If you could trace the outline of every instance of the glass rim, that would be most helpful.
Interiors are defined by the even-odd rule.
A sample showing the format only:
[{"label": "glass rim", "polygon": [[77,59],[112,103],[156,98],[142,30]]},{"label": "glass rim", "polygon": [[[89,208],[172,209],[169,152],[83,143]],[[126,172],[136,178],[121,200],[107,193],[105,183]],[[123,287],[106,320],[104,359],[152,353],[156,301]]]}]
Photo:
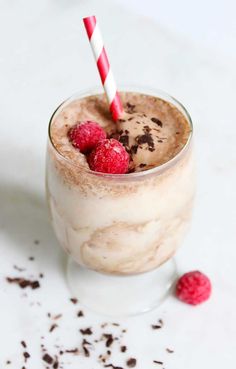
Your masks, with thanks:
[{"label": "glass rim", "polygon": [[51,125],[57,113],[59,113],[63,108],[65,106],[76,99],[78,99],[93,95],[104,93],[102,86],[93,86],[84,90],[79,91],[72,94],[71,96],[64,100],[57,107],[53,113],[49,121],[48,130],[48,137],[52,147],[56,152],[59,157],[73,167],[80,169],[81,171],[94,176],[110,178],[115,180],[136,179],[153,175],[158,175],[162,173],[175,165],[181,158],[188,149],[192,140],[193,132],[193,125],[191,117],[184,105],[171,95],[160,89],[139,85],[131,85],[127,86],[119,86],[119,92],[135,92],[156,97],[165,101],[172,103],[186,118],[190,128],[189,136],[186,142],[179,152],[172,158],[166,162],[153,168],[138,172],[134,172],[122,174],[114,174],[98,172],[92,170],[81,165],[77,164],[73,162],[69,159],[64,156],[55,146],[52,140],[51,133]]}]

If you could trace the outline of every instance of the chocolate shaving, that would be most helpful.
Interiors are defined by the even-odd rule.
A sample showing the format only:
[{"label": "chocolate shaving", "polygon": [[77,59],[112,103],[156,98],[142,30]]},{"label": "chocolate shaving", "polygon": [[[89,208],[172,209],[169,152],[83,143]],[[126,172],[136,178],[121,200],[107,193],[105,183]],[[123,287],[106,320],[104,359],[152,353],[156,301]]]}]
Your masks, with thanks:
[{"label": "chocolate shaving", "polygon": [[106,347],[110,347],[112,344],[114,340],[113,336],[111,335],[113,334],[103,334],[103,336],[106,340]]},{"label": "chocolate shaving", "polygon": [[142,163],[138,166],[141,168],[145,167],[147,164],[143,163]]},{"label": "chocolate shaving", "polygon": [[153,117],[152,119],[151,117],[151,121],[155,123],[159,126],[162,127],[163,125],[161,121],[157,118]]},{"label": "chocolate shaving", "polygon": [[54,316],[53,319],[53,320],[57,320],[61,318],[62,316],[62,314],[58,314]]},{"label": "chocolate shaving", "polygon": [[131,121],[133,118],[133,117],[131,117],[127,119],[129,120],[127,121]]},{"label": "chocolate shaving", "polygon": [[81,334],[86,335],[92,335],[93,333],[91,329],[92,328],[88,328],[84,329],[80,329]]},{"label": "chocolate shaving", "polygon": [[117,326],[117,327],[121,325],[118,323],[112,323],[113,326]]},{"label": "chocolate shaving", "polygon": [[127,351],[127,347],[125,346],[121,346],[120,351],[121,349],[122,354],[123,353]]},{"label": "chocolate shaving", "polygon": [[25,363],[29,357],[30,359],[30,354],[27,352],[23,352],[23,355],[25,359]]},{"label": "chocolate shaving", "polygon": [[85,346],[89,345],[91,346],[92,344],[85,339],[83,339],[82,344],[82,346],[84,353],[85,356],[88,357],[90,356],[90,353],[87,347]]},{"label": "chocolate shaving", "polygon": [[160,329],[163,327],[160,325],[152,325],[152,327],[151,325],[152,329],[156,330],[154,329]]},{"label": "chocolate shaving", "polygon": [[121,137],[120,135],[119,141],[125,146],[129,146],[129,136],[127,135],[122,135]]},{"label": "chocolate shaving", "polygon": [[161,365],[163,365],[163,362],[161,361],[153,360],[154,363]]},{"label": "chocolate shaving", "polygon": [[132,358],[128,359],[126,363],[128,367],[132,368],[136,366],[137,360],[135,358]]},{"label": "chocolate shaving", "polygon": [[150,148],[154,148],[154,142],[151,134],[147,133],[143,134],[145,135],[141,135],[136,138],[137,143],[140,145],[145,144],[147,143],[149,147]]},{"label": "chocolate shaving", "polygon": [[73,304],[77,304],[78,303],[78,299],[76,298],[70,298],[70,300]]},{"label": "chocolate shaving", "polygon": [[56,358],[53,364],[53,369],[58,369],[59,365],[58,359]]},{"label": "chocolate shaving", "polygon": [[122,123],[126,121],[123,119],[118,119],[118,122]]},{"label": "chocolate shaving", "polygon": [[135,105],[131,104],[132,103],[127,102],[126,106],[127,106],[126,112],[129,114],[130,114],[134,113]]},{"label": "chocolate shaving", "polygon": [[26,341],[21,341],[21,345],[25,348],[27,347],[26,343],[24,342]]},{"label": "chocolate shaving", "polygon": [[112,364],[108,364],[104,365],[105,369],[106,367],[110,367],[114,369],[124,369],[121,367],[115,366]]},{"label": "chocolate shaving", "polygon": [[28,280],[23,278],[13,278],[7,277],[6,280],[10,283],[14,283],[18,285],[19,287],[23,289],[27,287],[31,287],[33,289],[39,288],[40,286],[39,282],[35,280],[35,281]]},{"label": "chocolate shaving", "polygon": [[43,360],[44,361],[49,364],[52,364],[53,363],[53,359],[50,355],[46,353],[42,358]]},{"label": "chocolate shaving", "polygon": [[54,329],[58,327],[58,325],[56,324],[52,324],[49,330],[49,332],[53,332]]},{"label": "chocolate shaving", "polygon": [[73,349],[65,350],[66,353],[78,354],[79,352],[78,348]]},{"label": "chocolate shaving", "polygon": [[132,145],[131,148],[131,152],[132,154],[136,154],[138,149],[138,145]]},{"label": "chocolate shaving", "polygon": [[83,317],[84,315],[83,311],[81,309],[77,314],[78,317]]},{"label": "chocolate shaving", "polygon": [[174,350],[167,348],[166,347],[166,351],[169,353],[174,353]]}]

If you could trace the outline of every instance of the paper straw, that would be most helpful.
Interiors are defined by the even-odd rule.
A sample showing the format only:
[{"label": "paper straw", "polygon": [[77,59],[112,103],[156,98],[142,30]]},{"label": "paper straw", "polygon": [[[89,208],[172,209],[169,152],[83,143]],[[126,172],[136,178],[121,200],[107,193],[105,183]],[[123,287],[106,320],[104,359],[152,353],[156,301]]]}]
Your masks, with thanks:
[{"label": "paper straw", "polygon": [[117,121],[121,116],[123,112],[123,108],[121,102],[117,89],[113,74],[111,70],[106,51],[104,45],[100,30],[95,16],[90,16],[83,19],[91,47],[97,64],[97,66],[101,79],[109,104],[111,113],[114,121]]}]

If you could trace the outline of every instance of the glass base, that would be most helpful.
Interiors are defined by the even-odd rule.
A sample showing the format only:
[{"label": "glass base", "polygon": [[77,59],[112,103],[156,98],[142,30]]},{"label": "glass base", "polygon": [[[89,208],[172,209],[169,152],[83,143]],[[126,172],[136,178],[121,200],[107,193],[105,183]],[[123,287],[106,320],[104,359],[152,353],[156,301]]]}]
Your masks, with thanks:
[{"label": "glass base", "polygon": [[106,275],[85,268],[80,266],[69,256],[67,272],[69,287],[73,296],[77,298],[83,305],[96,312],[110,316],[128,316],[143,313],[153,309],[160,305],[170,292],[177,275],[175,260],[171,259],[158,268],[150,272],[136,275],[126,276]]}]

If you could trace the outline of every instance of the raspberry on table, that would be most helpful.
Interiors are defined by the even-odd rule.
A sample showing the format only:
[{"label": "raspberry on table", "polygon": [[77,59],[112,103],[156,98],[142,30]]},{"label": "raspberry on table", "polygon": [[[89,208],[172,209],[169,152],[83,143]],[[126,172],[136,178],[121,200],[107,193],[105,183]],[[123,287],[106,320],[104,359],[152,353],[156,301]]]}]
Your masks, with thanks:
[{"label": "raspberry on table", "polygon": [[106,138],[106,133],[102,127],[97,123],[92,121],[84,121],[76,123],[68,132],[68,135],[69,139],[74,147],[79,149],[81,153],[86,153],[92,150],[98,143],[100,141]]},{"label": "raspberry on table", "polygon": [[180,300],[184,302],[192,305],[196,305],[201,303],[205,301],[210,297],[212,288],[211,283],[209,279],[206,275],[199,271],[192,271],[187,273],[186,273],[177,281],[176,290],[176,295]]},{"label": "raspberry on table", "polygon": [[129,156],[123,145],[117,140],[112,138],[113,139],[107,139],[100,141],[93,151],[89,154],[88,158],[88,162],[91,170],[104,173],[117,174],[123,174],[127,173],[129,165]]}]

